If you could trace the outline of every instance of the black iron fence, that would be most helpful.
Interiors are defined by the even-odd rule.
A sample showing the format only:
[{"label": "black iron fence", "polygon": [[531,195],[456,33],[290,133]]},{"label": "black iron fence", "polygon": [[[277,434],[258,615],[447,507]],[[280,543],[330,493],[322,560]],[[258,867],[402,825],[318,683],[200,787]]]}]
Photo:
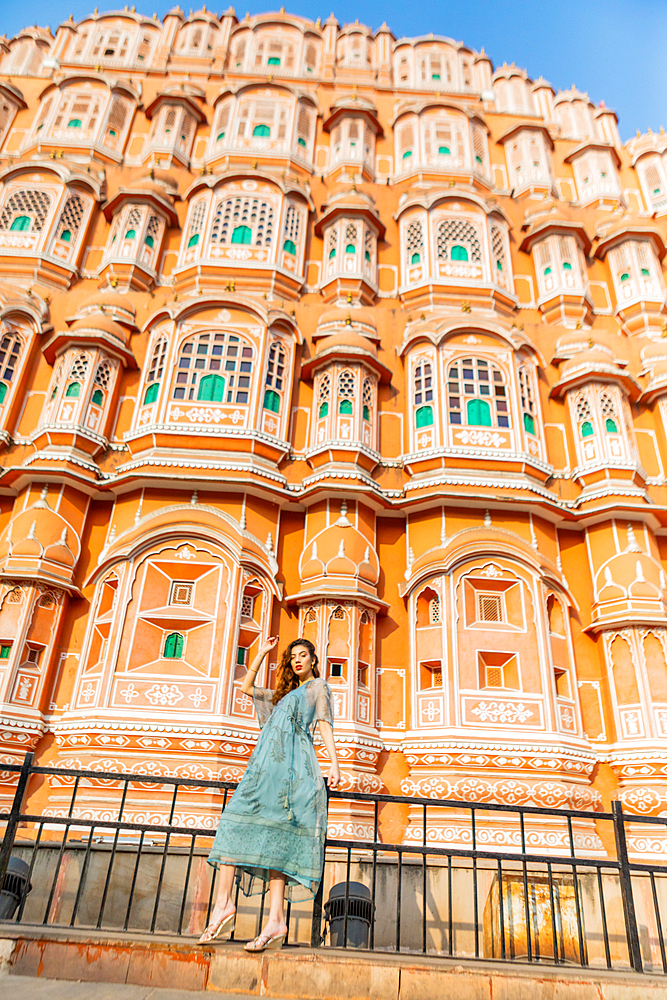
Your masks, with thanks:
[{"label": "black iron fence", "polygon": [[[667,847],[667,818],[626,815],[618,801],[608,813],[336,791],[329,795],[330,820],[323,881],[314,901],[288,904],[288,944],[321,947],[334,940],[337,946],[462,958],[558,964],[667,973],[663,915],[667,910],[667,867],[650,861]],[[4,782],[16,784],[11,810],[0,813],[5,829],[0,854],[0,887],[12,856],[26,863],[26,875],[12,920],[14,924],[145,932],[195,938],[208,923],[216,895],[216,871],[205,863],[215,832],[215,820],[237,786],[233,782],[35,766],[32,753],[19,765],[0,764]],[[233,936],[250,938],[258,932],[264,917],[264,897],[237,898],[238,914]],[[337,888],[337,933],[326,927],[324,899],[335,883]],[[25,812],[26,802],[38,802],[45,779],[51,788],[47,811]]]}]

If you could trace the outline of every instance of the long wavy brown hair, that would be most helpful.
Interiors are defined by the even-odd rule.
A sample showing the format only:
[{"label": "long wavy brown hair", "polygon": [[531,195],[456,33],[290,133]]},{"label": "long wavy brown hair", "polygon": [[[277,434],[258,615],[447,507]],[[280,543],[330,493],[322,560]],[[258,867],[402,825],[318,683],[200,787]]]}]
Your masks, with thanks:
[{"label": "long wavy brown hair", "polygon": [[272,700],[274,706],[290,692],[299,686],[299,680],[292,667],[291,662],[292,651],[295,647],[302,646],[306,648],[310,654],[312,663],[313,677],[319,677],[319,661],[313,643],[306,639],[298,639],[291,642],[286,648],[283,653],[277,669],[277,684]]}]

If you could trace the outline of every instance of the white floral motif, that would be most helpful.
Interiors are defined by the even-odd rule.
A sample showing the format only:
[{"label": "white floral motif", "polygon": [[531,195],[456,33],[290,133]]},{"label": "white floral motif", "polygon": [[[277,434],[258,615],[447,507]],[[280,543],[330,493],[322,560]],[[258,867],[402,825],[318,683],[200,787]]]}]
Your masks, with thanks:
[{"label": "white floral motif", "polygon": [[176,685],[161,684],[155,683],[149,690],[145,692],[146,698],[154,705],[166,706],[173,707],[185,696]]},{"label": "white floral motif", "polygon": [[194,693],[189,695],[188,698],[192,701],[195,708],[197,709],[204,703],[208,701],[208,697],[202,691],[201,687],[197,687]]},{"label": "white floral motif", "polygon": [[507,442],[504,436],[494,431],[463,430],[454,435],[463,444],[467,444],[480,447],[492,447],[498,449],[506,446]]},{"label": "white floral motif", "polygon": [[90,681],[89,681],[85,687],[81,692],[81,698],[87,705],[95,695],[95,688]]},{"label": "white floral motif", "polygon": [[512,703],[514,702],[493,701],[489,702],[481,702],[472,710],[472,714],[477,716],[483,722],[489,721],[493,724],[500,723],[509,723],[524,722],[532,716],[533,712],[522,702]]},{"label": "white floral motif", "polygon": [[131,704],[133,699],[139,696],[140,692],[137,690],[132,682],[130,682],[125,690],[119,692],[120,697],[123,697],[127,704]]}]

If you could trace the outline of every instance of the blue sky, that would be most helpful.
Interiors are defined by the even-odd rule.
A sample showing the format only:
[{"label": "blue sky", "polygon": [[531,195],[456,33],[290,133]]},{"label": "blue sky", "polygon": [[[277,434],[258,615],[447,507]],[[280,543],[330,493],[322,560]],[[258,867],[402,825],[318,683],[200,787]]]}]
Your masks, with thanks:
[{"label": "blue sky", "polygon": [[[588,92],[594,101],[603,100],[617,111],[624,141],[640,129],[667,127],[667,75],[664,70],[664,50],[667,37],[667,0],[553,0],[549,3],[530,0],[420,0],[414,8],[410,2],[381,2],[377,0],[337,0],[333,11],[341,24],[358,20],[376,29],[385,19],[397,37],[433,33],[446,35],[477,49],[484,47],[497,66],[506,61],[527,69],[532,77],[545,76],[556,89],[575,86]],[[27,23],[51,24],[53,29],[72,12],[77,20],[91,11],[97,1],[101,10],[106,9],[102,0],[52,0],[47,5],[41,0],[0,0],[0,32],[11,37]],[[284,0],[289,12],[305,16],[326,18],[332,9],[320,0]],[[242,17],[248,9],[251,14],[281,6],[258,0],[241,0],[236,13]],[[162,16],[174,2],[138,1],[137,9]],[[209,9],[217,10],[215,0],[208,0]],[[228,5],[228,0],[218,4],[220,11]]]}]

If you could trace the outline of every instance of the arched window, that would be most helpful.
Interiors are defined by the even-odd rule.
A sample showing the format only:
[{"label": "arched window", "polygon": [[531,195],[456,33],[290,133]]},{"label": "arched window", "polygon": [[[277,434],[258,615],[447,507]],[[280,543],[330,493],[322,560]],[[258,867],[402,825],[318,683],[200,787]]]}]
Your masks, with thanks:
[{"label": "arched window", "polygon": [[95,373],[94,382],[94,390],[91,397],[91,402],[97,405],[102,406],[111,381],[113,370],[111,363],[105,360],[99,362]]},{"label": "arched window", "polygon": [[193,205],[190,221],[187,233],[187,239],[186,248],[197,246],[199,244],[204,222],[206,210],[206,200],[203,198]]},{"label": "arched window", "polygon": [[439,223],[436,236],[437,254],[439,260],[466,261],[481,262],[482,258],[481,244],[478,230],[471,223],[460,220],[447,219]]},{"label": "arched window", "polygon": [[373,399],[373,384],[369,378],[365,378],[364,380],[362,392],[362,420],[369,422],[371,418]]},{"label": "arched window", "polygon": [[325,373],[321,377],[318,394],[318,419],[327,417],[329,413],[329,406],[331,386],[331,379],[329,374]]},{"label": "arched window", "polygon": [[267,363],[267,370],[265,382],[264,408],[276,413],[280,411],[281,396],[284,386],[286,356],[282,344],[278,341],[274,341],[269,348]]},{"label": "arched window", "polygon": [[162,338],[157,343],[154,348],[148,375],[147,380],[147,386],[144,397],[143,404],[147,405],[156,401],[159,394],[160,384],[163,376],[166,350],[166,339]]},{"label": "arched window", "polygon": [[18,335],[10,332],[4,335],[0,341],[0,404],[3,403],[8,394],[12,382],[16,373],[22,345]]},{"label": "arched window", "polygon": [[291,108],[283,102],[275,100],[271,92],[267,91],[265,96],[254,99],[243,99],[237,113],[236,143],[239,147],[262,150],[286,148],[287,143]]},{"label": "arched window", "polygon": [[253,136],[268,137],[270,136],[271,132],[270,126],[263,124],[259,124],[254,126],[252,134]]},{"label": "arched window", "polygon": [[[203,333],[184,342],[181,347],[173,389],[172,398],[178,400],[223,401],[227,403],[244,404],[249,403],[253,353],[251,346],[241,337],[224,332],[220,333]],[[212,374],[216,375],[216,379],[207,378]],[[224,388],[224,400],[220,394]]]},{"label": "arched window", "polygon": [[84,204],[82,199],[77,195],[70,195],[67,200],[64,207],[57,226],[56,233],[57,238],[65,242],[75,242],[80,228],[84,213]]},{"label": "arched window", "polygon": [[536,436],[536,406],[533,393],[531,373],[526,365],[521,365],[518,370],[519,388],[521,402],[523,426],[526,433],[532,436]]},{"label": "arched window", "polygon": [[555,235],[549,237],[538,244],[536,248],[537,271],[538,285],[542,295],[558,289],[565,290],[581,287],[582,281],[575,239],[570,236],[561,236]]},{"label": "arched window", "polygon": [[81,390],[81,384],[75,381],[68,384],[66,391],[65,396],[71,398],[79,398]]},{"label": "arched window", "polygon": [[450,425],[466,424],[470,426],[495,426],[501,428],[509,428],[510,422],[508,394],[503,373],[500,368],[483,358],[468,358],[457,360],[449,366],[447,378],[448,413]]},{"label": "arched window", "polygon": [[590,402],[587,395],[581,394],[577,399],[575,405],[575,410],[579,427],[579,433],[582,438],[593,436],[594,432]]},{"label": "arched window", "polygon": [[413,374],[413,402],[415,409],[415,420],[417,428],[433,425],[433,380],[431,363],[426,360],[421,360],[416,365]]},{"label": "arched window", "polygon": [[0,214],[0,231],[12,230],[38,232],[43,230],[51,205],[51,196],[46,192],[36,189],[26,189],[14,193],[9,197]]},{"label": "arched window", "polygon": [[215,244],[247,244],[257,246],[273,246],[274,208],[270,202],[258,198],[237,196],[232,198],[223,198],[217,203],[211,233],[211,242]]},{"label": "arched window", "polygon": [[299,243],[301,224],[301,213],[294,204],[290,204],[287,208],[285,219],[283,250],[291,255],[296,256],[297,250]]},{"label": "arched window", "polygon": [[428,163],[446,168],[457,169],[464,167],[466,159],[466,145],[464,135],[464,127],[462,122],[432,118],[427,118],[420,121],[423,138],[425,158]]},{"label": "arched window", "polygon": [[182,634],[174,632],[167,635],[165,639],[163,651],[163,658],[178,659],[182,658],[184,646],[184,638]]},{"label": "arched window", "polygon": [[353,415],[353,401],[355,397],[356,381],[353,372],[345,370],[339,373],[337,390],[338,402],[338,412],[342,415]]},{"label": "arched window", "polygon": [[406,232],[406,258],[409,265],[419,264],[423,261],[424,246],[422,222],[419,220],[413,220],[407,225]]}]

